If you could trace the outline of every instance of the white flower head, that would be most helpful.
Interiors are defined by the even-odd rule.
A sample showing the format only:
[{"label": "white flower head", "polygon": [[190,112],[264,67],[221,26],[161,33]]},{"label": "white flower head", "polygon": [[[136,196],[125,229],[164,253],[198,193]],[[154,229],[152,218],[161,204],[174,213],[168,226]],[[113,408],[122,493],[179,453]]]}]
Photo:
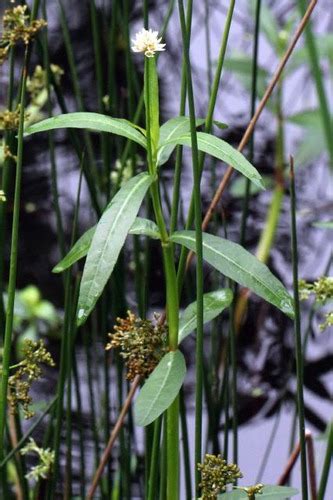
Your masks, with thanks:
[{"label": "white flower head", "polygon": [[165,44],[160,43],[162,38],[158,36],[158,32],[151,29],[147,30],[143,28],[136,34],[135,39],[132,39],[132,48],[133,52],[143,52],[145,56],[149,58],[154,57],[155,53],[156,52],[165,50]]}]

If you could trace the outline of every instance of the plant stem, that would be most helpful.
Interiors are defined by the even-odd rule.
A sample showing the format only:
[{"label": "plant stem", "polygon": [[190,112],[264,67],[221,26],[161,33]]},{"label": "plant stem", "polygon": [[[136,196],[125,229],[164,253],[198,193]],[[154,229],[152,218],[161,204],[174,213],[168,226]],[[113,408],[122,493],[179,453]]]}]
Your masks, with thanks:
[{"label": "plant stem", "polygon": [[186,78],[190,118],[193,173],[194,182],[193,193],[195,217],[196,251],[197,260],[196,269],[197,328],[196,331],[196,379],[195,402],[195,481],[196,493],[199,494],[200,473],[196,465],[201,462],[202,452],[202,419],[203,407],[202,403],[203,389],[203,264],[202,231],[201,226],[202,222],[200,181],[201,175],[198,153],[198,148],[196,132],[196,121],[191,69],[190,54],[190,41],[187,33],[185,15],[183,1],[179,0],[178,3],[183,45],[183,50],[186,73]]},{"label": "plant stem", "polygon": [[156,497],[157,482],[158,474],[159,455],[160,441],[161,432],[162,416],[160,416],[154,423],[154,430],[152,450],[150,464],[149,481],[148,496],[148,500],[154,500]]},{"label": "plant stem", "polygon": [[20,109],[18,136],[16,171],[13,218],[9,274],[8,297],[6,313],[6,322],[3,349],[0,402],[0,462],[4,459],[5,443],[5,436],[7,397],[10,359],[14,314],[14,307],[16,283],[18,250],[19,232],[20,204],[23,157],[23,138],[24,124],[25,96],[27,72],[28,48],[26,48],[25,52],[21,82]]},{"label": "plant stem", "polygon": [[[178,347],[179,304],[177,283],[172,244],[169,242],[169,238],[163,214],[158,185],[156,160],[159,131],[159,121],[158,85],[155,59],[145,57],[144,88],[144,96],[146,116],[147,146],[147,151],[148,169],[151,175],[155,177],[150,189],[153,207],[157,224],[158,224],[161,236],[162,250],[164,270],[166,285],[166,306],[167,314],[169,347],[170,351],[175,351]],[[179,399],[178,395],[167,411],[167,496],[168,500],[177,500],[179,493],[179,416]]]},{"label": "plant stem", "polygon": [[295,334],[296,361],[297,383],[297,401],[299,424],[299,432],[301,452],[301,467],[302,489],[302,500],[308,500],[307,470],[306,448],[305,429],[304,403],[303,386],[303,365],[302,342],[301,334],[300,311],[298,280],[298,260],[296,214],[296,205],[295,182],[292,157],[290,163],[291,195],[291,225],[292,247],[293,286],[294,296],[295,318],[294,324]]},{"label": "plant stem", "polygon": [[[252,57],[251,92],[250,117],[252,118],[255,113],[257,94],[257,78],[258,62],[259,40],[261,5],[261,0],[256,0],[255,17],[254,39]],[[245,194],[243,204],[240,237],[240,244],[244,247],[246,235],[246,228],[250,195],[250,188],[251,184],[249,179],[246,179],[246,183]],[[249,152],[248,156],[250,163],[253,163],[254,155],[254,135],[255,131],[254,129],[249,142]]]},{"label": "plant stem", "polygon": [[[330,165],[333,169],[333,143],[332,139],[333,135],[333,127],[330,114],[329,102],[328,102],[326,94],[320,66],[320,57],[317,48],[315,39],[310,22],[309,21],[305,29],[306,46],[308,51],[311,68],[316,87],[323,127],[323,133],[324,131],[328,151],[330,159]],[[308,3],[304,0],[298,0],[299,9],[302,15],[304,15]]]},{"label": "plant stem", "polygon": [[330,468],[332,459],[333,451],[333,421],[329,424],[326,453],[325,456],[323,469],[320,481],[318,493],[318,500],[324,500],[326,491],[329,473]]},{"label": "plant stem", "polygon": [[[225,55],[227,47],[235,3],[235,0],[231,0],[229,6],[225,24],[224,32],[223,32],[217,65],[209,101],[207,114],[204,129],[206,133],[210,133],[213,125],[213,118],[222,72]],[[186,248],[182,246],[178,269],[178,280],[179,288],[181,288],[185,273],[186,265],[186,259],[188,252]],[[194,195],[192,195],[186,225],[186,229],[188,229],[192,226],[194,217]],[[201,175],[203,168],[205,156],[204,152],[199,154],[199,160],[200,175]]]}]

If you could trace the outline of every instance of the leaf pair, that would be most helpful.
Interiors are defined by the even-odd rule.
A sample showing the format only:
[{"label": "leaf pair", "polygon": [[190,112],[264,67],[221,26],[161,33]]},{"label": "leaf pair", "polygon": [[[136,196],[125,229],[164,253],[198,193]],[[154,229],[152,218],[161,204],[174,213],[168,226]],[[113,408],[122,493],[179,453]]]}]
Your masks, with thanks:
[{"label": "leaf pair", "polygon": [[[62,128],[68,128],[89,129],[103,132],[107,132],[122,136],[137,143],[147,150],[147,140],[142,130],[134,124],[124,119],[113,118],[97,113],[79,112],[77,113],[71,113],[50,118],[26,128],[25,135]],[[197,135],[199,150],[229,164],[249,179],[261,189],[265,189],[263,182],[259,173],[243,155],[225,141],[214,136],[203,132],[198,132]],[[154,134],[155,140],[159,140],[157,154],[157,164],[162,165],[167,161],[176,145],[181,145],[191,147],[190,123],[188,117],[177,117],[169,120],[159,128],[159,135],[156,129],[157,126],[155,122],[154,128],[155,132]],[[198,118],[197,123],[198,127],[205,121]]]}]

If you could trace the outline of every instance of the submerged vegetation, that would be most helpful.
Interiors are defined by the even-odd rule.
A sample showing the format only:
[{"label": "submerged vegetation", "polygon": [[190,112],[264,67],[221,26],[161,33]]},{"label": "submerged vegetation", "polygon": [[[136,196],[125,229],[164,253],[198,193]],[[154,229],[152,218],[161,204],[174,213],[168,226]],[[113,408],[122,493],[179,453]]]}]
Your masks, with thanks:
[{"label": "submerged vegetation", "polygon": [[[333,447],[331,414],[322,423],[304,401],[304,387],[316,387],[322,397],[332,400],[321,380],[309,381],[306,360],[318,308],[324,307],[324,320],[318,319],[320,335],[331,335],[333,282],[330,274],[332,251],[320,275],[298,278],[302,245],[297,224],[298,170],[315,159],[326,165],[329,182],[333,163],[332,123],[325,75],[318,61],[332,64],[333,44],[331,35],[314,36],[313,29],[317,1],[298,1],[282,13],[268,2],[252,0],[242,13],[234,0],[226,1],[216,62],[212,56],[212,21],[216,6],[203,1],[207,75],[200,75],[199,82],[208,81],[208,92],[199,86],[194,68],[193,25],[199,5],[181,0],[157,3],[144,1],[85,2],[83,9],[90,25],[84,40],[73,40],[68,5],[63,1],[36,0],[18,5],[9,1],[1,17],[0,60],[6,85],[0,116],[1,147],[0,158],[0,325],[2,342],[0,392],[0,498],[40,499],[73,498],[132,499],[281,499],[293,497],[316,500],[329,499],[329,477]],[[42,253],[41,241],[29,241],[38,249],[37,276],[46,262],[49,287],[43,293],[19,274],[23,262],[30,260],[23,247],[22,214],[35,214],[36,206],[23,196],[29,147],[43,149],[43,176],[49,168],[52,226],[57,246],[51,257]],[[275,360],[268,375],[277,378],[280,397],[266,415],[277,415],[270,438],[262,443],[262,456],[254,456],[240,433],[241,425],[269,401],[267,384],[254,384],[244,369],[243,344],[253,342],[253,352],[274,327],[282,349],[288,334],[289,353],[285,360]],[[232,127],[220,120],[219,104],[224,107],[228,74],[245,92],[244,101],[249,101],[250,116],[236,148]],[[294,416],[283,475],[276,463],[276,481],[265,481],[265,470],[277,432],[278,419],[288,404]],[[296,72],[305,68],[312,82],[317,108],[286,111],[285,98]],[[272,175],[258,166],[258,130],[265,111],[274,123]],[[270,260],[282,218],[287,229],[287,243],[291,249],[291,264],[284,255],[290,279],[283,279]],[[172,28],[180,30],[177,46],[181,58],[172,62],[180,69],[180,85],[164,86],[163,60],[172,49]],[[232,32],[245,14],[250,22],[251,54],[232,50]],[[95,82],[87,100],[80,68],[80,46],[89,44]],[[66,175],[60,165],[75,162],[75,192],[69,218],[64,199]],[[305,429],[307,422],[320,422],[324,445],[319,468],[315,463],[313,433]],[[64,52],[61,62],[54,56],[51,15],[59,21]],[[287,139],[290,122],[303,128],[304,136],[293,152]],[[244,386],[250,388],[257,410],[244,419]],[[273,55],[269,67],[262,67],[259,47],[266,42]],[[237,199],[237,232],[232,225],[232,210],[224,202],[226,195]],[[256,481],[241,461],[245,450],[259,471]],[[261,218],[254,210],[262,195],[271,199]],[[333,231],[325,212],[317,223],[317,231]],[[167,120],[166,103],[179,102],[179,111]],[[292,470],[299,468],[301,480],[293,488]]]}]

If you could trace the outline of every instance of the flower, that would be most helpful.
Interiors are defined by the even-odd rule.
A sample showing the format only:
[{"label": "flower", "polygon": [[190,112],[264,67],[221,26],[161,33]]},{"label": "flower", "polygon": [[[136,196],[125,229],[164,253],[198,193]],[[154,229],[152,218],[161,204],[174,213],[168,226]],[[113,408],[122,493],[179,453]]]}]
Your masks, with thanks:
[{"label": "flower", "polygon": [[148,30],[142,28],[136,35],[135,39],[132,39],[132,48],[133,52],[144,52],[145,56],[150,58],[154,56],[157,51],[165,51],[165,44],[160,43],[162,38],[158,36],[158,32],[150,29]]}]

